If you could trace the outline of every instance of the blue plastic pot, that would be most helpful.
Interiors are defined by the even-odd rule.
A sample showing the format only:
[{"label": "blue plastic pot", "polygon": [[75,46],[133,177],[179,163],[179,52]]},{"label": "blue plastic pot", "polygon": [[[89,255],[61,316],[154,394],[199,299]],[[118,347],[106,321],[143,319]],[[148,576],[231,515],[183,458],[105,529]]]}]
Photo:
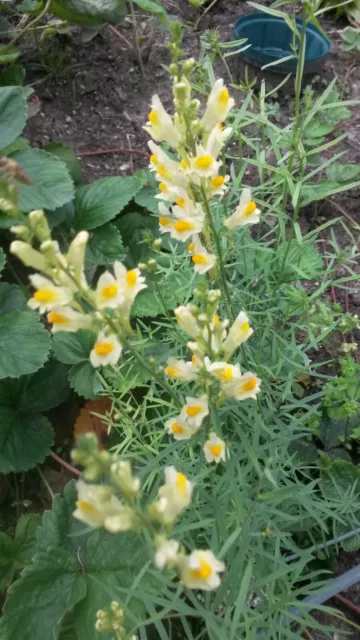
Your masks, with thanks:
[{"label": "blue plastic pot", "polygon": [[[285,21],[281,18],[262,13],[255,13],[244,16],[237,20],[234,29],[234,40],[246,38],[251,47],[239,54],[247,63],[260,67],[285,57],[292,55],[291,45],[293,38],[293,33]],[[330,49],[331,42],[325,38],[315,26],[309,23],[306,28],[306,45],[304,73],[315,73],[322,67]],[[297,59],[292,59],[270,68],[272,72],[287,74],[296,72]],[[297,18],[296,22],[300,31],[302,25],[302,20]]]}]

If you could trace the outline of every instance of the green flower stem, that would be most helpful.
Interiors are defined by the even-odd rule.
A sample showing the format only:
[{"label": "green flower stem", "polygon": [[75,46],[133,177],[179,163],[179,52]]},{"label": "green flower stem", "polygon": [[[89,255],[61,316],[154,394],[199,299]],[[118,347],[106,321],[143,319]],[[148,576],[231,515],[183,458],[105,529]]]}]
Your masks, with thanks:
[{"label": "green flower stem", "polygon": [[[300,37],[299,51],[295,84],[295,118],[293,126],[293,151],[289,159],[288,170],[290,175],[292,173],[293,163],[297,148],[299,138],[302,132],[302,127],[300,122],[301,94],[302,81],[304,68],[306,43],[306,36],[307,16],[306,9],[304,9],[302,27]],[[299,197],[294,212],[293,224],[290,237],[286,249],[278,277],[274,289],[276,292],[281,282],[291,247],[294,234],[294,225],[297,219],[299,211]],[[282,209],[285,211],[288,195],[288,186],[286,181],[283,196]],[[303,163],[301,163],[301,171],[300,180],[304,171]]]},{"label": "green flower stem", "polygon": [[219,235],[216,230],[215,223],[205,189],[202,183],[200,188],[204,206],[208,219],[211,231],[215,244],[217,256],[219,264],[221,288],[222,288],[224,295],[224,300],[228,317],[233,321],[235,317],[235,314],[232,308],[231,298],[230,295],[226,278],[222,250]]}]

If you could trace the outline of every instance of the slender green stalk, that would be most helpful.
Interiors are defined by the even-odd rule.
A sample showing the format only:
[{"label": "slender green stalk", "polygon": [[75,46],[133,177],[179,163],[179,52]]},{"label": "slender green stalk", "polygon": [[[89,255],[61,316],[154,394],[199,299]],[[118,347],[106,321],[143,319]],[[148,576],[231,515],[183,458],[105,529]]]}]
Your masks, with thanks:
[{"label": "slender green stalk", "polygon": [[215,244],[219,267],[221,284],[224,295],[224,301],[229,319],[234,320],[235,316],[232,306],[230,294],[226,278],[221,244],[219,236],[217,232],[214,219],[212,214],[211,209],[203,183],[200,188],[204,206],[208,219],[211,231]]},{"label": "slender green stalk", "polygon": [[131,12],[133,28],[134,36],[134,43],[137,56],[141,72],[141,74],[144,80],[146,79],[145,72],[142,59],[140,47],[139,46],[137,28],[137,23],[132,0],[129,0],[130,12]]},{"label": "slender green stalk", "polygon": [[37,464],[36,468],[41,479],[51,498],[51,500],[53,499],[55,494],[54,493],[47,480],[41,470],[39,466]]},{"label": "slender green stalk", "polygon": [[[293,126],[293,151],[289,156],[288,170],[290,175],[292,173],[294,158],[296,154],[298,143],[302,130],[300,119],[301,97],[301,90],[305,59],[306,41],[306,36],[307,16],[306,9],[304,9],[302,27],[300,37],[298,61],[295,83],[295,118]],[[288,241],[279,273],[274,289],[276,291],[281,282],[286,264],[290,251],[294,234],[294,225],[298,216],[300,203],[298,198],[295,208],[292,228],[290,237]],[[286,181],[284,187],[284,191],[282,205],[283,210],[285,211],[288,197],[288,185]],[[304,171],[303,163],[301,163],[301,169]]]}]

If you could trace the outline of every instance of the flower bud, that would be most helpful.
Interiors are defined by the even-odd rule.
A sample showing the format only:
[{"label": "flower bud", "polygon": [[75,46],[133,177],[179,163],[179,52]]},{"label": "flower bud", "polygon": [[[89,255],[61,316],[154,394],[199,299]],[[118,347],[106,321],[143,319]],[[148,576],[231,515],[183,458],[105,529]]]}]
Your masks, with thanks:
[{"label": "flower bud", "polygon": [[178,68],[176,63],[171,63],[169,67],[169,71],[171,75],[175,75],[177,74],[177,70]]},{"label": "flower bud", "polygon": [[198,111],[201,105],[201,102],[197,99],[192,99],[190,103],[190,108],[194,110],[196,112]]},{"label": "flower bud", "polygon": [[127,461],[122,461],[116,462],[111,465],[111,479],[114,485],[115,485],[125,494],[129,496],[133,496],[139,493],[140,487],[140,482],[139,478],[134,477],[132,473],[131,468],[130,462],[126,460]]},{"label": "flower bud", "polygon": [[24,225],[15,225],[10,228],[10,231],[15,235],[21,240],[25,241],[26,243],[30,243],[31,241],[31,234],[28,228]]},{"label": "flower bud", "polygon": [[174,85],[173,90],[175,98],[179,103],[179,104],[184,106],[188,104],[190,100],[190,96],[191,88],[189,83],[187,79],[183,78],[180,82],[176,82]]},{"label": "flower bud", "polygon": [[24,242],[16,240],[11,243],[10,248],[10,252],[12,253],[22,261],[26,266],[31,267],[39,271],[46,271],[46,264],[44,256],[38,251],[34,249],[28,244]]},{"label": "flower bud", "polygon": [[40,245],[40,251],[44,254],[46,262],[51,266],[58,266],[59,247],[57,241],[47,240]]},{"label": "flower bud", "polygon": [[76,280],[79,282],[82,280],[83,271],[84,267],[85,253],[86,247],[89,237],[89,233],[86,231],[81,231],[76,235],[74,239],[71,243],[69,249],[67,257],[69,265],[73,269]]},{"label": "flower bud", "polygon": [[39,241],[43,242],[51,239],[50,231],[47,220],[43,211],[41,210],[34,210],[28,216],[30,227],[33,232]]},{"label": "flower bud", "polygon": [[155,239],[152,245],[152,249],[154,250],[158,250],[161,249],[162,245],[162,241],[161,238],[156,238],[158,239]]},{"label": "flower bud", "polygon": [[3,198],[0,198],[0,208],[1,212],[10,217],[16,217],[18,213],[17,209],[14,204],[9,199],[5,198],[1,197]]}]

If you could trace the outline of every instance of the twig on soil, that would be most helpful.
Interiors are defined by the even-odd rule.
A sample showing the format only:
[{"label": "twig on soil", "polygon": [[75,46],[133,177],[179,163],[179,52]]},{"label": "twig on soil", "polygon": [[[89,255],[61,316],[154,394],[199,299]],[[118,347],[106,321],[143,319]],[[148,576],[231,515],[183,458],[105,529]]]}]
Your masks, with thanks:
[{"label": "twig on soil", "polygon": [[132,45],[123,34],[119,31],[113,26],[112,25],[108,25],[109,30],[116,35],[125,42],[129,49],[133,51],[133,47]]},{"label": "twig on soil", "polygon": [[330,203],[341,212],[343,216],[347,218],[352,225],[358,230],[360,230],[360,225],[356,222],[354,218],[353,218],[337,203],[333,200],[331,198]]},{"label": "twig on soil", "polygon": [[200,14],[200,15],[195,23],[194,28],[195,32],[197,30],[200,22],[205,16],[212,8],[218,1],[219,0],[213,0],[206,8],[202,14]]},{"label": "twig on soil", "polygon": [[52,451],[50,451],[50,456],[55,460],[62,466],[70,471],[76,475],[79,476],[81,475],[81,472],[70,464],[71,463],[68,463],[59,456]]},{"label": "twig on soil", "polygon": [[149,154],[146,152],[130,148],[126,148],[120,147],[121,148],[107,149],[102,149],[91,151],[76,152],[77,157],[82,157],[94,155],[102,155],[116,153],[129,153],[139,155],[144,157],[149,158]]},{"label": "twig on soil", "polygon": [[304,628],[303,630],[303,634],[307,639],[308,640],[313,640],[313,638],[311,634],[310,633],[307,628]]},{"label": "twig on soil", "polygon": [[334,597],[338,600],[348,608],[355,612],[360,616],[360,607],[359,607],[352,602],[347,599],[341,595],[340,594],[336,594]]},{"label": "twig on soil", "polygon": [[51,488],[47,480],[38,465],[36,468],[43,483],[49,494],[52,500],[54,497],[54,493]]},{"label": "twig on soil", "polygon": [[344,79],[340,96],[340,100],[343,100],[343,98],[345,91],[346,85],[349,79],[351,74],[356,67],[356,63],[353,63],[348,69],[345,75]]},{"label": "twig on soil", "polygon": [[[331,293],[331,299],[333,304],[335,304],[337,303],[336,292],[334,285],[331,283],[330,289]],[[328,266],[328,261],[326,255],[326,250],[324,245],[320,244],[320,251],[322,254],[323,255],[326,266]]]},{"label": "twig on soil", "polygon": [[[130,156],[129,161],[130,159],[130,169],[132,174],[134,174],[134,170],[133,157],[131,151],[130,152]],[[131,145],[130,138],[129,134],[127,134],[127,138],[129,146]]]},{"label": "twig on soil", "polygon": [[136,15],[134,9],[132,0],[129,0],[130,9],[132,18],[132,22],[134,38],[134,43],[137,56],[141,72],[141,74],[145,82],[146,78],[142,59],[141,50],[139,44]]}]

